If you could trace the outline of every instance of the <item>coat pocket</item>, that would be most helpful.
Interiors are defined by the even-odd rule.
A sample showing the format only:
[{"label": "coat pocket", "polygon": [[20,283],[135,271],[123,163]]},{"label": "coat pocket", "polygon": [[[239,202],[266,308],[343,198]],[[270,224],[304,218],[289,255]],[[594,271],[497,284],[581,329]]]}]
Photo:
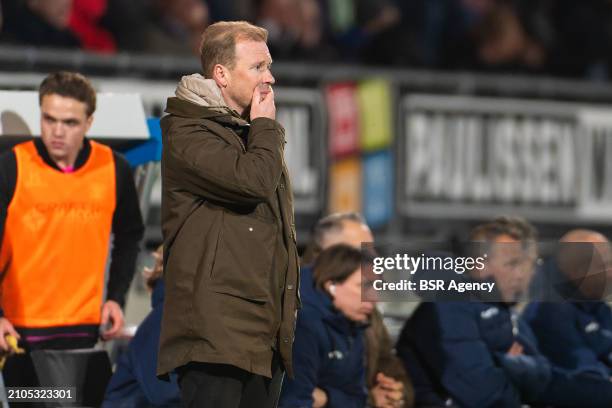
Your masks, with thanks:
[{"label": "coat pocket", "polygon": [[211,289],[216,292],[235,296],[257,302],[265,302],[270,298],[270,294],[272,281],[271,277],[273,261],[273,256],[278,230],[276,224],[266,222],[249,215],[242,215],[226,212],[223,215],[223,225],[217,248],[215,259],[211,274]]}]

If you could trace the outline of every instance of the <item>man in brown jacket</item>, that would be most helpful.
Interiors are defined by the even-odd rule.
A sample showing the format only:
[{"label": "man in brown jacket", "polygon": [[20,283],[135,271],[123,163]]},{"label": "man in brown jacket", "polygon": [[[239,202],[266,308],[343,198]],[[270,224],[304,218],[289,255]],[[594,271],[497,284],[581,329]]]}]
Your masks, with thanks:
[{"label": "man in brown jacket", "polygon": [[274,79],[270,71],[271,59],[266,43],[267,31],[244,22],[219,22],[208,27],[202,37],[201,58],[204,76],[197,74],[183,77],[176,90],[176,96],[168,99],[166,115],[162,120],[163,147],[162,168],[162,223],[165,251],[164,255],[166,294],[163,315],[157,375],[164,376],[174,370],[178,372],[183,402],[186,407],[261,408],[275,407],[284,371],[292,375],[292,348],[296,311],[298,307],[298,263],[291,188],[283,157],[285,141],[284,129],[275,120]]}]

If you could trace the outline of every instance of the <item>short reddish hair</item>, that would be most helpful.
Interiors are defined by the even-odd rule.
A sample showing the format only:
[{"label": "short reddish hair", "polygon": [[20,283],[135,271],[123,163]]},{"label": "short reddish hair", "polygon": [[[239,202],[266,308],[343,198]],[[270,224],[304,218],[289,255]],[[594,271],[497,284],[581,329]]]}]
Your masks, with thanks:
[{"label": "short reddish hair", "polygon": [[213,24],[206,28],[202,36],[200,51],[200,56],[203,73],[206,78],[212,78],[213,67],[217,64],[221,64],[233,69],[235,62],[235,46],[238,41],[257,41],[266,42],[268,35],[267,30],[244,21],[221,21]]}]

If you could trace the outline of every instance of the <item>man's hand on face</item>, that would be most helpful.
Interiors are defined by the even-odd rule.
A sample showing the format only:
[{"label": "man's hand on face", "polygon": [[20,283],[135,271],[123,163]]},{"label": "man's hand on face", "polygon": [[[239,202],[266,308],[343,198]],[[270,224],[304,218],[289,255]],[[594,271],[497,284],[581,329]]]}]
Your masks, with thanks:
[{"label": "man's hand on face", "polygon": [[382,373],[378,373],[376,377],[377,383],[371,390],[376,408],[397,408],[402,407],[404,403],[403,399],[404,395],[404,387],[403,383],[385,375]]},{"label": "man's hand on face", "polygon": [[[259,84],[254,90],[251,103],[250,116],[251,121],[260,117],[265,117],[271,119],[275,119],[276,111],[274,100],[274,93],[271,86],[266,84]],[[262,87],[264,90],[262,93]]]}]

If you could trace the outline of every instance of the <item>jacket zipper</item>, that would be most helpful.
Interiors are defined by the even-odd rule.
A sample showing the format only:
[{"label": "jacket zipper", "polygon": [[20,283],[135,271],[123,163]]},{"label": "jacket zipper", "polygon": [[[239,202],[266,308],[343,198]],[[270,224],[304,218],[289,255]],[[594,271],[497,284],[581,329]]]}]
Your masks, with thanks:
[{"label": "jacket zipper", "polygon": [[518,316],[514,313],[511,314],[512,333],[514,337],[517,337],[519,333],[518,318]]},{"label": "jacket zipper", "polygon": [[[244,153],[245,152],[246,154],[246,147],[242,139],[239,135],[237,135],[235,131],[230,127],[228,130],[230,130],[230,131],[238,141]],[[247,126],[241,126],[239,125],[237,126],[249,128],[244,130],[250,130],[250,126],[246,125]]]}]

